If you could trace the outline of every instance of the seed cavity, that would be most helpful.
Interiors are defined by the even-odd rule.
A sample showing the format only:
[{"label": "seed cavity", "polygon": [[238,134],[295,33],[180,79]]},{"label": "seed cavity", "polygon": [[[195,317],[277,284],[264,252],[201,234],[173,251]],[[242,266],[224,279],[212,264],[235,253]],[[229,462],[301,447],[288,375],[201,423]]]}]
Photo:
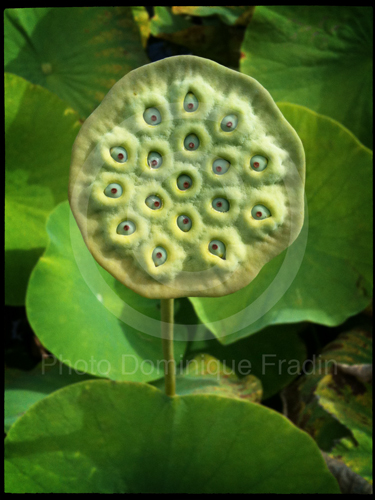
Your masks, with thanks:
[{"label": "seed cavity", "polygon": [[209,248],[210,253],[211,253],[223,259],[227,258],[226,257],[226,249],[225,244],[218,240],[212,240],[209,244],[208,248]]},{"label": "seed cavity", "polygon": [[151,169],[157,169],[162,165],[163,159],[161,155],[159,153],[155,152],[150,152],[148,156],[147,161],[148,164]]},{"label": "seed cavity", "polygon": [[200,143],[198,137],[196,136],[197,135],[191,134],[187,136],[184,141],[184,146],[186,150],[192,151],[196,150],[199,146]]},{"label": "seed cavity", "polygon": [[161,198],[155,195],[151,195],[146,198],[145,202],[148,207],[153,210],[157,210],[161,208],[162,208],[162,202]]},{"label": "seed cavity", "polygon": [[182,174],[184,175],[180,175],[177,180],[177,185],[180,190],[184,191],[188,189],[192,186],[192,180],[188,175]]},{"label": "seed cavity", "polygon": [[158,246],[153,250],[152,257],[152,258],[156,268],[157,267],[163,264],[164,264],[167,259],[167,254],[166,250],[162,247]]},{"label": "seed cavity", "polygon": [[191,228],[192,226],[192,222],[191,220],[188,216],[184,215],[180,215],[177,219],[177,224],[180,229],[184,232],[188,232]]},{"label": "seed cavity", "polygon": [[221,123],[221,129],[225,132],[230,132],[234,130],[237,126],[238,121],[238,117],[234,114],[230,114],[223,118],[222,122]]},{"label": "seed cavity", "polygon": [[117,228],[117,233],[123,235],[130,235],[134,233],[136,229],[136,225],[131,221],[127,220],[120,223]]},{"label": "seed cavity", "polygon": [[189,92],[186,96],[184,100],[184,107],[185,111],[189,112],[193,112],[197,110],[199,105],[199,104],[198,100],[193,93]]},{"label": "seed cavity", "polygon": [[143,115],[143,117],[146,123],[150,125],[155,126],[161,123],[161,115],[158,109],[156,108],[149,108],[147,109],[146,109]]},{"label": "seed cavity", "polygon": [[266,168],[268,163],[268,159],[260,155],[256,155],[252,157],[250,161],[250,165],[253,170],[258,172],[262,171]]},{"label": "seed cavity", "polygon": [[104,193],[107,197],[114,198],[118,198],[122,195],[123,191],[122,187],[119,184],[113,183],[111,184],[110,184],[105,188]]},{"label": "seed cavity", "polygon": [[251,212],[253,218],[257,220],[262,220],[271,216],[269,209],[262,205],[257,205],[255,206],[254,206]]},{"label": "seed cavity", "polygon": [[223,198],[215,198],[212,203],[212,207],[217,211],[221,212],[225,212],[229,211],[230,206],[229,201]]},{"label": "seed cavity", "polygon": [[220,159],[215,160],[213,163],[212,169],[214,173],[218,175],[222,175],[226,173],[228,170],[230,166],[230,162],[229,162],[226,160],[220,158]]},{"label": "seed cavity", "polygon": [[122,163],[126,162],[128,158],[127,152],[124,148],[120,147],[117,146],[110,149],[110,154],[113,159],[117,162]]}]

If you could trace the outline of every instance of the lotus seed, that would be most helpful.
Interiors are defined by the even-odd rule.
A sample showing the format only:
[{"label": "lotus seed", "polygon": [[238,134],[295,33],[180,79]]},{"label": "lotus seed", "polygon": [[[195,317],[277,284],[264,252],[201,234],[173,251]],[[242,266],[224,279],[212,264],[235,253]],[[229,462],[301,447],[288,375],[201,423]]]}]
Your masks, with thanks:
[{"label": "lotus seed", "polygon": [[155,210],[160,209],[162,205],[162,201],[158,196],[154,195],[151,195],[147,197],[145,201],[146,204],[150,209]]},{"label": "lotus seed", "polygon": [[152,254],[152,258],[155,265],[157,267],[163,264],[164,264],[167,259],[167,253],[165,249],[161,247],[156,247],[153,252]]},{"label": "lotus seed", "polygon": [[234,130],[237,126],[238,120],[237,116],[233,114],[232,114],[223,118],[222,122],[221,123],[221,129],[226,132],[230,132]]},{"label": "lotus seed", "polygon": [[180,215],[177,219],[177,224],[180,229],[185,232],[187,232],[191,229],[192,225],[192,221],[191,220],[188,216],[182,215]]},{"label": "lotus seed", "polygon": [[254,206],[251,212],[253,218],[257,220],[262,220],[271,216],[269,209],[262,205],[257,205],[255,206]]},{"label": "lotus seed", "polygon": [[199,105],[198,99],[197,99],[193,93],[189,92],[186,96],[184,100],[184,107],[185,111],[189,112],[193,112],[196,111]]},{"label": "lotus seed", "polygon": [[162,157],[159,153],[155,152],[150,152],[147,160],[148,164],[152,169],[156,169],[160,167],[163,161]]},{"label": "lotus seed", "polygon": [[180,190],[184,191],[190,188],[192,184],[192,180],[188,175],[182,174],[184,175],[179,176],[177,180],[177,185]]},{"label": "lotus seed", "polygon": [[223,259],[225,259],[226,249],[224,243],[218,240],[214,240],[210,242],[209,247],[209,251],[213,254]]},{"label": "lotus seed", "polygon": [[214,173],[218,175],[222,175],[227,172],[230,166],[230,164],[229,162],[221,158],[214,161],[213,166],[212,168]]},{"label": "lotus seed", "polygon": [[229,203],[226,199],[222,198],[217,198],[213,200],[212,205],[215,210],[221,212],[227,212],[229,209]]},{"label": "lotus seed", "polygon": [[255,155],[257,156],[252,157],[250,163],[252,169],[258,172],[263,171],[267,166],[268,161],[267,158],[264,157],[259,155]]},{"label": "lotus seed", "polygon": [[156,108],[147,108],[143,115],[144,119],[147,124],[155,126],[161,123],[161,115],[158,109]]},{"label": "lotus seed", "polygon": [[126,162],[128,157],[127,153],[125,149],[121,147],[112,147],[110,151],[111,157],[117,162],[122,163]]},{"label": "lotus seed", "polygon": [[196,150],[199,146],[199,140],[197,136],[193,134],[191,134],[187,136],[184,141],[184,148],[190,151]]},{"label": "lotus seed", "polygon": [[123,235],[130,235],[134,233],[136,229],[136,228],[135,224],[131,221],[127,220],[120,223],[117,228],[117,233]]},{"label": "lotus seed", "polygon": [[121,186],[119,184],[113,183],[111,184],[109,184],[104,191],[104,192],[107,197],[114,198],[118,198],[122,195],[123,191]]}]

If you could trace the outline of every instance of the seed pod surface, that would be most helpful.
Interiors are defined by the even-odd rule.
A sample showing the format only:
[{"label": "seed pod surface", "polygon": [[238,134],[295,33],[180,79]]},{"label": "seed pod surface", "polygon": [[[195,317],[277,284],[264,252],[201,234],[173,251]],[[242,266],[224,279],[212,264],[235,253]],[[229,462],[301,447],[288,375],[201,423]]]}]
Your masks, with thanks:
[{"label": "seed pod surface", "polygon": [[69,194],[70,205],[87,246],[97,261],[118,280],[141,295],[152,298],[172,298],[186,296],[221,296],[234,292],[250,283],[266,263],[285,249],[297,238],[303,224],[305,161],[302,143],[295,131],[285,119],[267,91],[254,79],[208,60],[194,56],[175,56],[143,66],[129,73],[115,84],[99,106],[84,123],[74,144],[70,171]]}]

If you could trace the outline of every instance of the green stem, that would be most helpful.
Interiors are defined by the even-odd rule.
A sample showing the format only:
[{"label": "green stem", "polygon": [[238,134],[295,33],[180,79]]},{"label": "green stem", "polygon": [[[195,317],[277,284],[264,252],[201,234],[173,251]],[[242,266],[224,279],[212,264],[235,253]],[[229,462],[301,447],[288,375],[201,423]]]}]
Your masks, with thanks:
[{"label": "green stem", "polygon": [[161,323],[162,342],[164,359],[165,387],[166,394],[169,396],[175,396],[175,362],[173,352],[173,339],[174,317],[174,298],[171,299],[161,299],[161,317],[162,325]]}]

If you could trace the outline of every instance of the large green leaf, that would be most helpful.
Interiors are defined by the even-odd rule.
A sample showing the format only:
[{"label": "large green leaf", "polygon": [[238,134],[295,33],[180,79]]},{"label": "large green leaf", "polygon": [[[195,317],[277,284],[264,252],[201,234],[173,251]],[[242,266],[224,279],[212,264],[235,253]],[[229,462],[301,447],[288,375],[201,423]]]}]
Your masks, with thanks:
[{"label": "large green leaf", "polygon": [[6,9],[4,16],[5,52],[4,64],[5,71],[17,74],[35,83],[46,87],[71,105],[82,117],[86,117],[93,111],[116,81],[133,69],[148,62],[142,47],[138,30],[129,7],[68,7],[54,8],[32,8]]},{"label": "large green leaf", "polygon": [[[120,284],[97,264],[84,243],[80,232],[71,214],[68,202],[64,202],[57,207],[49,219],[47,226],[50,242],[45,254],[41,257],[30,278],[26,302],[28,318],[33,329],[43,345],[55,355],[59,360],[72,368],[96,375],[117,380],[148,381],[163,376],[165,366],[158,360],[163,360],[160,333],[160,301],[143,298]],[[175,344],[176,359],[180,359],[187,343],[178,340]]]},{"label": "large green leaf", "polygon": [[151,34],[154,36],[160,36],[165,35],[172,34],[185,29],[189,28],[191,25],[190,21],[182,17],[178,16],[174,16],[170,7],[154,7],[154,15],[151,19],[150,27],[151,29]]},{"label": "large green leaf", "polygon": [[38,402],[13,425],[6,439],[5,492],[116,493],[339,493],[337,482],[329,472],[317,446],[310,437],[292,425],[285,417],[261,405],[235,399],[210,395],[191,395],[169,398],[153,387],[144,384],[104,381],[91,381],[71,385]]},{"label": "large green leaf", "polygon": [[240,48],[245,30],[224,24],[218,19],[214,18],[202,18],[202,24],[198,25],[193,23],[190,18],[178,15],[173,15],[172,11],[170,7],[154,7],[155,14],[151,19],[150,25],[151,33],[154,36],[185,47],[195,55],[215,61],[223,65],[238,69],[240,53]]},{"label": "large green leaf", "polygon": [[[202,353],[190,360],[182,373],[176,376],[176,394],[180,395],[205,393],[237,398],[244,399],[253,402],[260,402],[262,398],[262,386],[259,379],[253,375],[248,375],[239,380],[234,370],[222,363],[217,359],[210,355]],[[164,391],[164,378],[152,383],[152,385]]]},{"label": "large green leaf", "polygon": [[[323,378],[328,377],[332,369],[336,372],[339,366],[354,366],[371,363],[372,354],[372,338],[370,333],[361,329],[355,329],[341,334],[324,348],[321,354],[313,357],[312,362],[303,367],[304,376],[300,378],[286,389],[283,394],[283,398],[286,405],[285,409],[289,419],[312,436],[322,450],[330,451],[337,440],[344,437],[350,437],[350,433],[343,419],[338,419],[334,413],[326,411],[328,408],[319,405],[316,394],[318,385]],[[351,408],[348,406],[345,411],[349,413]]]},{"label": "large green leaf", "polygon": [[[227,369],[231,367],[240,378],[252,375],[260,379],[263,389],[262,399],[266,399],[277,393],[284,387],[289,384],[299,375],[306,357],[306,349],[305,345],[296,333],[303,329],[303,324],[273,326],[267,328],[256,334],[225,346],[215,339],[196,341],[188,346],[192,356],[196,356],[197,352],[209,354],[219,359]],[[203,332],[203,327],[198,327],[198,334]]]},{"label": "large green leaf", "polygon": [[352,375],[346,373],[338,368],[331,374],[326,375],[318,384],[316,392],[320,405],[330,414],[351,431],[353,436],[342,438],[330,452],[330,456],[338,458],[355,472],[372,483],[372,384],[362,382]]},{"label": "large green leaf", "polygon": [[15,75],[5,74],[5,183],[5,277],[6,303],[13,305],[20,305],[24,303],[27,281],[31,271],[47,242],[45,227],[47,217],[57,203],[67,199],[67,191],[71,148],[80,126],[77,114],[65,103],[52,93],[38,85],[34,85]]},{"label": "large green leaf", "polygon": [[240,25],[247,25],[253,15],[255,7],[253,6],[172,6],[172,14],[195,16],[208,16],[215,15],[219,16],[220,20],[226,24],[233,25],[235,24]]},{"label": "large green leaf", "polygon": [[150,21],[148,12],[144,6],[132,6],[131,8],[134,19],[138,26],[139,31],[141,36],[142,45],[146,50],[148,40],[150,33]]},{"label": "large green leaf", "polygon": [[371,7],[339,6],[294,6],[257,7],[251,23],[248,27],[242,47],[241,71],[253,77],[266,87],[275,100],[289,102],[303,105],[339,121],[355,134],[365,145],[372,148],[372,91],[373,39],[373,12]]},{"label": "large green leaf", "polygon": [[5,375],[4,419],[4,432],[8,432],[12,424],[21,416],[36,402],[62,387],[88,379],[93,377],[80,372],[76,371],[58,362],[55,358],[47,358],[31,370],[27,371],[5,368]]},{"label": "large green leaf", "polygon": [[198,316],[219,339],[223,343],[229,343],[255,332],[271,324],[310,321],[331,326],[340,324],[348,318],[364,309],[369,303],[372,293],[372,152],[366,148],[346,129],[337,122],[300,106],[289,104],[279,104],[280,108],[286,118],[296,130],[304,145],[306,156],[306,192],[307,208],[304,227],[300,235],[291,247],[263,267],[258,276],[246,287],[231,295],[219,298],[191,298]]}]

